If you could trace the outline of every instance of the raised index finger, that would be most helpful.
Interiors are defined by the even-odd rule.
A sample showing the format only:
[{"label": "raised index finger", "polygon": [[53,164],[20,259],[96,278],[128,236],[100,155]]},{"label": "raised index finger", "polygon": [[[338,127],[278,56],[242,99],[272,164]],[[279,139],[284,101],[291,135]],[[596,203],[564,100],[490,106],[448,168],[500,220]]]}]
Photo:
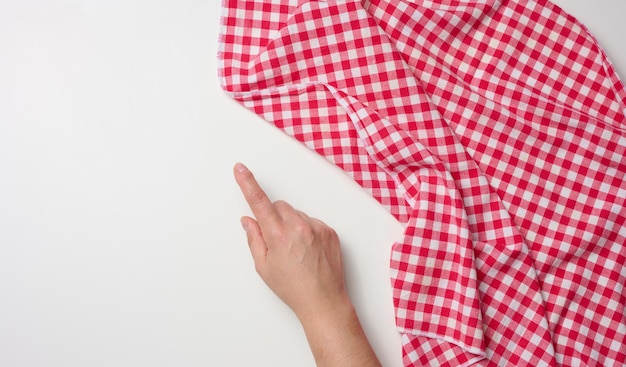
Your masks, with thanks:
[{"label": "raised index finger", "polygon": [[238,163],[234,167],[234,172],[235,178],[249,206],[260,225],[262,227],[271,222],[275,222],[277,220],[278,216],[271,202],[252,174],[245,165]]}]

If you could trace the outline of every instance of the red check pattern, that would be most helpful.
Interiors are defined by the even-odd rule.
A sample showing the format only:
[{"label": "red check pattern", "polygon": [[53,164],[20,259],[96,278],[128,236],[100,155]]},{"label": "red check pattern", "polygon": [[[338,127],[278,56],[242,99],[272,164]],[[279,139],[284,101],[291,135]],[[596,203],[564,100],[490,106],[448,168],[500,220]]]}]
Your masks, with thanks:
[{"label": "red check pattern", "polygon": [[394,0],[224,0],[219,60],[221,85],[233,98],[342,168],[406,226],[405,236],[391,248],[391,274],[397,325],[402,335],[405,366],[617,366],[626,364],[626,179],[626,90],[597,42],[579,22],[546,0]]}]

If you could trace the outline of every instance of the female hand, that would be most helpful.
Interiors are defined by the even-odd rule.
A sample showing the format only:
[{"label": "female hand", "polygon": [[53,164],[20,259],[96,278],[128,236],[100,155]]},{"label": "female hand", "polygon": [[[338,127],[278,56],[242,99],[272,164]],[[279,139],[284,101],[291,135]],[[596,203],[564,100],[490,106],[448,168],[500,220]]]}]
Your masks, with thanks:
[{"label": "female hand", "polygon": [[257,271],[266,284],[296,313],[302,324],[318,367],[328,366],[357,367],[379,367],[380,363],[371,347],[361,326],[354,308],[348,296],[344,283],[342,260],[338,236],[335,231],[316,218],[311,218],[282,201],[271,202],[250,171],[242,163],[234,166],[235,178],[256,219],[245,216],[241,218],[242,225],[246,231],[248,242]]},{"label": "female hand", "polygon": [[344,283],[342,259],[338,237],[334,230],[319,220],[310,217],[283,201],[271,202],[250,171],[241,163],[235,166],[235,178],[256,219],[244,216],[240,221],[246,231],[248,242],[258,274],[276,295],[282,299],[296,314],[300,319],[329,310],[334,310],[338,304],[349,303]]}]

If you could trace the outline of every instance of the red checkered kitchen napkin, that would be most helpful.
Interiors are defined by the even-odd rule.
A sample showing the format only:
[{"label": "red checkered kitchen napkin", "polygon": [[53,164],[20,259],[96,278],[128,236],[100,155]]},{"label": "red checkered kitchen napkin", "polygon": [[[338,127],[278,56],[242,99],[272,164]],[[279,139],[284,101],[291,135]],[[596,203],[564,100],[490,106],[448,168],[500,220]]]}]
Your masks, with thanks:
[{"label": "red checkered kitchen napkin", "polygon": [[394,0],[223,0],[219,58],[221,86],[231,97],[343,169],[406,226],[405,236],[391,247],[391,275],[397,327],[402,336],[404,365],[408,366],[614,366],[626,364],[626,179],[626,90],[601,48],[583,25],[555,5],[545,0]]}]

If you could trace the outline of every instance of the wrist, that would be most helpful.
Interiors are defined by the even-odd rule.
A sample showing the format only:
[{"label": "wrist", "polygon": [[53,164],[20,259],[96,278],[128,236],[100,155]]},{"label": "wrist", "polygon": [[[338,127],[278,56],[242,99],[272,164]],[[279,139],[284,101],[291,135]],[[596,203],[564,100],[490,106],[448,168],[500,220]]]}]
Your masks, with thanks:
[{"label": "wrist", "polygon": [[356,312],[354,307],[347,294],[346,292],[333,299],[318,299],[318,302],[310,303],[306,305],[296,312],[296,315],[305,329],[315,326],[322,326],[328,328],[344,323],[348,320],[356,318]]},{"label": "wrist", "polygon": [[374,352],[368,342],[357,315],[356,310],[347,295],[340,300],[332,302],[327,306],[297,316],[301,322],[315,358],[318,367],[336,366],[353,367],[381,367]]}]

